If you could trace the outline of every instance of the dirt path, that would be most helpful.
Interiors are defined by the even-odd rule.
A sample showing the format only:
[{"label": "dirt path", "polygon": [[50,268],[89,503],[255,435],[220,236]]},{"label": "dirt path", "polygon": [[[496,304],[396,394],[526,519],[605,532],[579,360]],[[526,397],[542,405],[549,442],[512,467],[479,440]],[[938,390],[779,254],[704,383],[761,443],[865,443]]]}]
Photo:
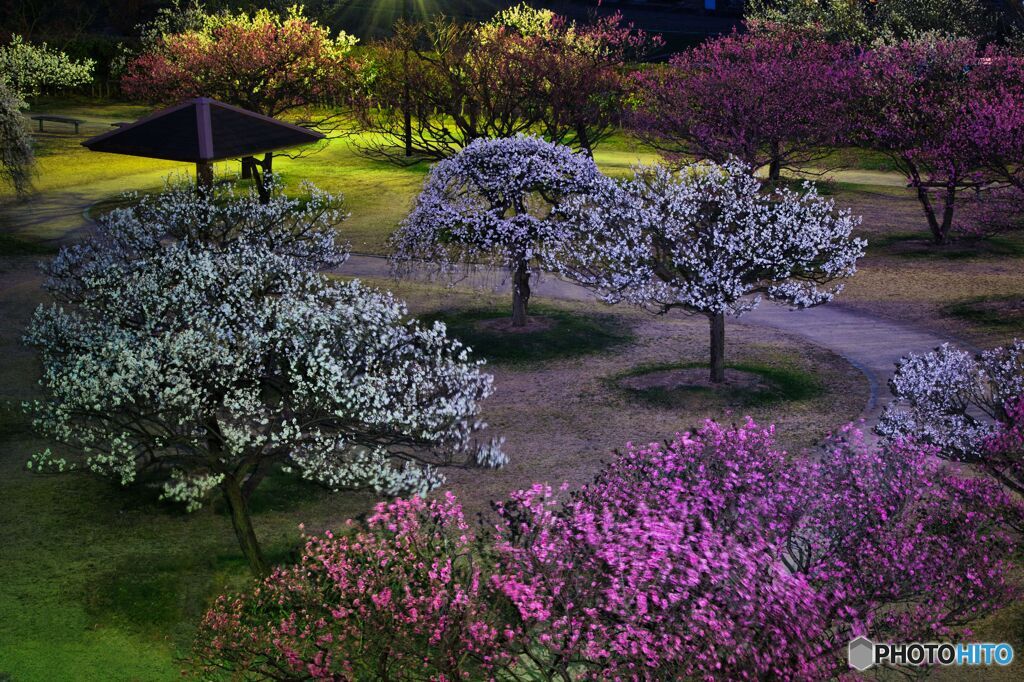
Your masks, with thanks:
[{"label": "dirt path", "polygon": [[[792,310],[782,305],[766,302],[734,323],[772,328],[800,336],[841,356],[864,374],[870,384],[870,397],[861,414],[868,428],[874,426],[885,406],[892,398],[887,386],[896,362],[908,353],[921,353],[929,351],[949,339],[886,319],[844,309],[840,303],[803,310]],[[568,300],[595,300],[590,292],[572,283],[547,275],[532,287],[534,296]],[[364,254],[355,254],[338,270],[338,274],[360,277],[385,278],[389,276],[388,262],[384,257]],[[459,283],[459,286],[483,288],[501,292],[510,290],[510,283],[496,271],[483,271],[476,277]]]}]

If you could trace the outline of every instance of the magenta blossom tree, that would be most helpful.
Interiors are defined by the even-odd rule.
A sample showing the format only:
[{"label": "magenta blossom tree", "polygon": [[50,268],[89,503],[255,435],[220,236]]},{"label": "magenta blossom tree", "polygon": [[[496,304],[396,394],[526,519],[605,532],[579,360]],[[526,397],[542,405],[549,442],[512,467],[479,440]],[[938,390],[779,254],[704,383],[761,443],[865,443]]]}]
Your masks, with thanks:
[{"label": "magenta blossom tree", "polygon": [[1002,513],[1010,502],[998,488],[981,479],[962,479],[940,465],[928,449],[903,444],[889,450],[870,449],[850,426],[829,443],[820,459],[793,459],[776,446],[773,428],[761,429],[751,422],[731,428],[711,422],[668,443],[630,448],[591,484],[559,503],[543,485],[517,493],[500,507],[495,585],[518,609],[528,650],[546,679],[587,679],[634,678],[649,673],[660,679],[825,679],[846,673],[845,643],[861,633],[895,641],[929,641],[1008,602],[1013,593],[1004,583],[1013,542],[1002,529]]},{"label": "magenta blossom tree", "polygon": [[829,154],[833,146],[845,140],[848,129],[850,105],[859,88],[859,76],[852,47],[842,44],[829,44],[807,31],[783,30],[735,34],[710,41],[697,48],[673,57],[667,67],[654,67],[639,71],[634,77],[636,107],[631,117],[631,127],[640,137],[673,158],[695,157],[723,163],[734,155],[754,169],[767,165],[770,182],[778,182],[782,169],[798,169]]},{"label": "magenta blossom tree", "polygon": [[[878,47],[866,53],[862,60],[865,79],[865,93],[860,111],[859,134],[863,143],[887,153],[915,190],[935,243],[947,243],[956,224],[956,211],[965,199],[975,202],[986,200],[988,191],[1017,180],[1017,155],[1022,147],[1021,115],[1015,109],[1021,102],[1006,81],[1019,67],[1017,60],[992,50],[981,53],[975,41],[936,39]],[[1005,193],[990,195],[1005,202]]]}]

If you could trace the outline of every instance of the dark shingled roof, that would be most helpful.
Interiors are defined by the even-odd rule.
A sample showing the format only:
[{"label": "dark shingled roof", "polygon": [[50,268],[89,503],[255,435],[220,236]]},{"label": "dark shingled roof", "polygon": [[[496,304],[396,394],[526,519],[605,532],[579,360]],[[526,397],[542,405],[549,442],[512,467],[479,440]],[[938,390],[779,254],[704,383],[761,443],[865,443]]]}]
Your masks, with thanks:
[{"label": "dark shingled roof", "polygon": [[93,151],[123,154],[176,161],[196,163],[243,157],[301,145],[323,139],[323,134],[215,100],[208,98],[195,98],[156,112],[135,122],[86,140],[81,144]]}]

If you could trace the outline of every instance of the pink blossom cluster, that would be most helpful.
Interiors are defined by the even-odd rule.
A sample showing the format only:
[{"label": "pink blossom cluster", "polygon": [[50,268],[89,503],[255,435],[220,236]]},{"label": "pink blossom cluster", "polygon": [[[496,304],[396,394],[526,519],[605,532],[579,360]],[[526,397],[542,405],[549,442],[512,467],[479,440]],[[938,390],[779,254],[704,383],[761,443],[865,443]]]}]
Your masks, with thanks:
[{"label": "pink blossom cluster", "polygon": [[345,533],[308,538],[298,565],[278,569],[245,597],[220,597],[201,623],[196,659],[204,674],[244,675],[261,679],[305,679],[328,680],[374,679],[451,681],[486,677],[509,660],[508,641],[518,635],[511,625],[501,625],[485,596],[486,583],[472,549],[474,537],[451,493],[430,502],[418,497],[379,504],[362,530],[350,523]]},{"label": "pink blossom cluster", "polygon": [[1004,528],[1010,498],[986,478],[964,477],[935,457],[932,449],[901,442],[885,449],[868,447],[852,425],[830,438],[820,453],[793,457],[776,445],[774,427],[762,428],[749,421],[734,427],[712,422],[663,444],[626,447],[591,484],[573,492],[536,484],[495,505],[499,522],[475,541],[452,495],[428,503],[417,499],[378,506],[365,529],[308,541],[299,566],[278,571],[248,597],[220,599],[203,622],[198,657],[207,673],[347,679],[387,672],[392,679],[522,679],[551,680],[752,679],[813,680],[846,673],[845,644],[858,634],[904,642],[954,637],[959,628],[1014,598],[1006,579],[1014,543]]},{"label": "pink blossom cluster", "polygon": [[494,584],[518,607],[525,632],[550,680],[566,670],[583,679],[646,679],[651,678],[754,679],[770,675],[782,679],[822,679],[846,670],[841,646],[858,634],[909,641],[951,636],[952,629],[1007,602],[1012,593],[1005,581],[1012,541],[1002,528],[1008,499],[996,486],[940,468],[927,448],[870,449],[852,426],[833,438],[819,459],[792,458],[775,445],[773,428],[761,429],[751,422],[731,429],[711,422],[662,446],[630,447],[594,482],[560,505],[543,485],[520,492],[498,507],[501,517]]}]

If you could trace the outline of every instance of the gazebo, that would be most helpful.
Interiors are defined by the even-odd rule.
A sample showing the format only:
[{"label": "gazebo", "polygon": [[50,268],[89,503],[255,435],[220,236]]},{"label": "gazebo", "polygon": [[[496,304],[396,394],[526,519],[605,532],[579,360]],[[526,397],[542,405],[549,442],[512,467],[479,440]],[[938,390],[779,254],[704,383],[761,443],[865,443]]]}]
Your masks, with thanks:
[{"label": "gazebo", "polygon": [[[194,98],[161,110],[136,121],[84,141],[82,145],[93,151],[131,155],[196,164],[198,187],[210,187],[213,181],[213,162],[241,157],[244,171],[255,171],[257,153],[268,155],[263,164],[265,172],[270,169],[269,159],[273,151],[299,146],[323,139],[324,134],[208,98]],[[260,194],[264,196],[265,186],[262,178],[257,177]]]}]

